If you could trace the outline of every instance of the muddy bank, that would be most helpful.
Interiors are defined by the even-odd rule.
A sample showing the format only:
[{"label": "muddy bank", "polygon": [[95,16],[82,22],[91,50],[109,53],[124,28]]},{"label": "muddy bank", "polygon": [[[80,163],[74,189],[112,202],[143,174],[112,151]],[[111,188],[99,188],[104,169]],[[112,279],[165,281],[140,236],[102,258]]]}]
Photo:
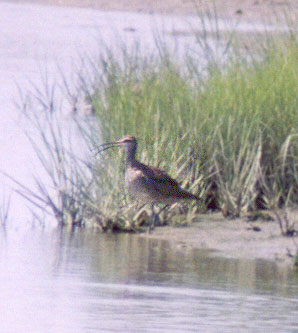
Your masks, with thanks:
[{"label": "muddy bank", "polygon": [[[152,234],[144,234],[140,237],[147,237],[155,239],[169,240],[174,249],[183,251],[192,248],[203,249],[210,250],[211,255],[220,256],[224,256],[230,258],[255,259],[268,260],[287,265],[293,264],[293,256],[298,252],[298,236],[292,237],[282,236],[280,228],[276,219],[268,221],[262,220],[251,222],[244,218],[229,220],[224,218],[219,214],[214,214],[201,217],[198,222],[191,224],[186,227],[164,227],[156,228]],[[295,222],[295,228],[298,229],[298,220],[297,222],[298,211],[292,211],[288,213],[290,222]]]},{"label": "muddy bank", "polygon": [[[104,0],[10,0],[11,3],[30,3],[50,5],[61,6],[71,6],[96,9],[104,11],[130,11],[154,14],[154,13],[176,15],[196,15],[198,10],[201,13],[215,12],[213,6],[215,5],[218,17],[223,18],[231,18],[242,19],[240,21],[269,23],[271,20],[275,21],[277,17],[285,19],[284,13],[287,12],[287,17],[291,16],[293,20],[297,19],[298,11],[298,4],[297,0],[275,1],[247,0],[229,0],[225,1],[219,0],[203,0],[197,1],[189,0],[163,0],[159,1],[143,0],[112,0],[108,1]],[[9,0],[0,0],[0,2],[4,2]]]}]

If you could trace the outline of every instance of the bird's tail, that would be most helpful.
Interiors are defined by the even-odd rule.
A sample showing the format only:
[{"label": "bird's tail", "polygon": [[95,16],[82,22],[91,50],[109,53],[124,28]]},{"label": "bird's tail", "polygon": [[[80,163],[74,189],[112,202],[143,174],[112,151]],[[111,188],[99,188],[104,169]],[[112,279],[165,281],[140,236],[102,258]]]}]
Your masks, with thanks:
[{"label": "bird's tail", "polygon": [[181,199],[194,200],[200,201],[199,200],[201,199],[198,196],[191,193],[187,191],[183,190],[182,189],[181,198]]}]

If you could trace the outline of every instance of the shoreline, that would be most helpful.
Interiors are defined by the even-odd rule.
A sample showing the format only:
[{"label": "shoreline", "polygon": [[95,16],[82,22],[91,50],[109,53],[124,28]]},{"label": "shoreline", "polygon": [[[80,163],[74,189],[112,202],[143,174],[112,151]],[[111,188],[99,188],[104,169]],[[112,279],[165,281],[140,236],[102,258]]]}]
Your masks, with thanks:
[{"label": "shoreline", "polygon": [[[235,259],[263,260],[275,262],[276,264],[290,266],[294,264],[294,258],[298,252],[298,236],[285,236],[281,234],[280,226],[275,218],[269,221],[265,220],[249,221],[244,218],[239,218],[231,220],[225,218],[219,213],[213,213],[211,214],[201,215],[198,222],[194,222],[184,227],[167,226],[154,229],[151,234],[142,234],[139,236],[151,239],[167,240],[175,250],[182,251],[189,249],[194,249],[210,251],[210,255]],[[292,223],[296,221],[298,210],[288,211],[288,218]]]},{"label": "shoreline", "polygon": [[108,11],[133,12],[147,14],[172,15],[190,16],[207,15],[216,16],[220,19],[231,20],[235,20],[244,23],[248,23],[255,24],[260,23],[265,25],[273,23],[285,23],[289,20],[295,22],[298,16],[298,4],[295,0],[275,1],[227,0],[229,1],[215,0],[163,0],[153,3],[149,0],[112,0],[108,1],[104,0],[9,0],[0,0],[0,2],[6,2],[18,4],[34,4],[55,6],[62,7],[69,7],[86,8],[103,11]]}]

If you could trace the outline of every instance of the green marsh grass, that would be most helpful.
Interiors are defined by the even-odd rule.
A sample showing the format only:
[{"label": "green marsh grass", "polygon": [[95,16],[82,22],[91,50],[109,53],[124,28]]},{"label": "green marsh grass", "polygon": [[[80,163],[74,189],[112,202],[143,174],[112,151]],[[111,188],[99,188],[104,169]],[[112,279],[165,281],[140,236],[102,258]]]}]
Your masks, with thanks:
[{"label": "green marsh grass", "polygon": [[[186,188],[202,196],[201,210],[209,208],[221,209],[224,215],[234,217],[253,209],[287,205],[298,203],[298,105],[297,101],[298,91],[298,43],[294,38],[290,40],[272,40],[269,46],[262,55],[249,60],[234,56],[225,67],[211,66],[204,80],[194,72],[185,70],[188,64],[179,65],[169,56],[145,65],[122,69],[120,64],[113,59],[105,64],[106,83],[93,97],[92,102],[101,127],[103,141],[115,140],[126,134],[134,135],[140,139],[138,158],[144,162],[164,168]],[[109,154],[109,160],[123,160],[123,153]],[[117,174],[122,171],[115,168]],[[118,191],[123,189],[114,187]]]}]

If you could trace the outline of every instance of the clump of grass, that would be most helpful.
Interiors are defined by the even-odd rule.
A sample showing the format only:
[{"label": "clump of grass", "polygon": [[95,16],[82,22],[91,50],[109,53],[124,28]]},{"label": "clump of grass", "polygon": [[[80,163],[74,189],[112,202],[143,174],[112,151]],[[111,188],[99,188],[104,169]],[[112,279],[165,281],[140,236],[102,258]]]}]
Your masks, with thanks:
[{"label": "clump of grass", "polygon": [[100,123],[103,139],[109,141],[128,133],[140,138],[140,159],[146,163],[164,167],[186,187],[202,196],[206,209],[212,200],[213,208],[221,209],[224,215],[233,217],[252,209],[268,207],[269,195],[268,188],[270,187],[270,196],[275,196],[278,206],[298,202],[298,184],[297,169],[298,165],[297,88],[298,72],[297,53],[298,49],[297,40],[272,43],[260,60],[247,61],[233,58],[227,67],[211,67],[207,77],[202,81],[201,77],[186,71],[168,57],[142,66],[123,70],[114,58],[105,63],[106,82],[93,97],[92,102]]}]

